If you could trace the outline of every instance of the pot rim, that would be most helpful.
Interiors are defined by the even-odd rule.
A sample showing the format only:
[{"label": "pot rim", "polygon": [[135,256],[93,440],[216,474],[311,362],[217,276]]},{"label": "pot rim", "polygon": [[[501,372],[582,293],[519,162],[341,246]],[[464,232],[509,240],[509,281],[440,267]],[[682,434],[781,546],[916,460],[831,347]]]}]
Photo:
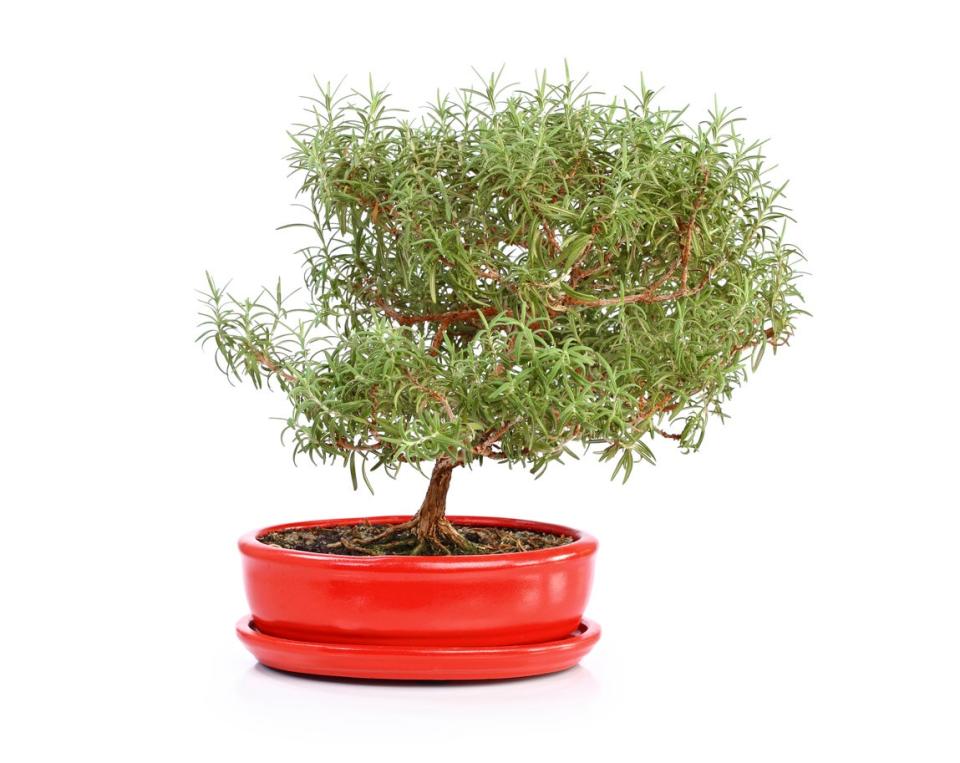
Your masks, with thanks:
[{"label": "pot rim", "polygon": [[461,515],[447,516],[450,521],[460,524],[479,526],[493,526],[537,531],[570,536],[574,538],[573,542],[559,546],[522,552],[447,556],[415,556],[393,555],[351,556],[279,548],[260,542],[258,538],[270,532],[294,528],[325,527],[366,522],[373,524],[397,524],[411,519],[410,515],[384,515],[382,516],[312,520],[273,525],[246,533],[239,539],[238,546],[244,556],[305,566],[318,565],[328,568],[370,568],[375,570],[406,572],[421,570],[491,570],[557,562],[594,554],[599,544],[592,535],[566,526],[538,521],[500,517]]}]

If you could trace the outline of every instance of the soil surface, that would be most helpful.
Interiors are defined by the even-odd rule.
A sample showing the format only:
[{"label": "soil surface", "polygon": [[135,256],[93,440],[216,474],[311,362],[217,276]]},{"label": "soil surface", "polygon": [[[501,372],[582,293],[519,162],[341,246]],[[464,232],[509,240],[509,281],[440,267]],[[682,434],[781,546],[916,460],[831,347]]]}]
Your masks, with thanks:
[{"label": "soil surface", "polygon": [[[418,545],[416,536],[412,530],[397,532],[381,542],[374,540],[392,525],[357,524],[326,527],[291,528],[266,534],[257,538],[263,543],[287,549],[320,553],[357,556],[372,555],[409,555]],[[570,543],[575,539],[569,536],[509,528],[469,526],[454,524],[455,528],[476,550],[448,549],[448,553],[456,555],[513,553],[560,546]],[[436,549],[425,553],[435,555]]]}]

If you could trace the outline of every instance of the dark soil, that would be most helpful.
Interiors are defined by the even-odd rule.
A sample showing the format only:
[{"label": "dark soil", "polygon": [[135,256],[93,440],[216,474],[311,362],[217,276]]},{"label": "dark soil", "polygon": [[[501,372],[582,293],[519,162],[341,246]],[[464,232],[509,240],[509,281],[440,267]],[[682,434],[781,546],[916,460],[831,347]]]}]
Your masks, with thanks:
[{"label": "dark soil", "polygon": [[[413,530],[403,530],[380,542],[374,541],[390,525],[361,524],[326,527],[292,528],[266,534],[258,538],[263,543],[287,549],[320,553],[357,556],[372,555],[409,555],[420,545],[421,551],[427,554],[437,554],[437,549],[424,549]],[[455,529],[469,542],[473,549],[450,548],[443,552],[456,555],[513,553],[562,546],[573,541],[572,537],[533,531],[496,527],[481,527],[454,524]]]}]

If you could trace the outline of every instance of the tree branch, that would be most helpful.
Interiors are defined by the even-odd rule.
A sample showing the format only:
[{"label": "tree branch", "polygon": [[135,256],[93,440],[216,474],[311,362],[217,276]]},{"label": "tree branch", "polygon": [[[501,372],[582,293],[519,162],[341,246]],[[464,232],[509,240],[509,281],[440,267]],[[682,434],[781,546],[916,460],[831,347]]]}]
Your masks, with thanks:
[{"label": "tree branch", "polygon": [[[373,303],[386,315],[401,325],[408,326],[436,322],[449,324],[455,322],[479,322],[480,317],[492,317],[501,313],[498,307],[491,306],[480,308],[467,308],[444,312],[413,315],[405,315],[389,305],[379,297],[375,297]],[[504,310],[503,314],[508,316],[512,314],[511,310]]]},{"label": "tree branch", "polygon": [[[656,303],[670,301],[683,297],[694,295],[705,287],[715,268],[710,269],[700,284],[691,289],[688,285],[689,277],[689,265],[697,214],[703,205],[707,185],[710,175],[709,169],[703,169],[703,181],[693,205],[692,211],[689,219],[681,225],[682,237],[680,256],[662,276],[642,292],[618,298],[601,298],[586,300],[566,295],[559,304],[561,308],[566,305],[574,305],[582,307],[600,307],[636,303]],[[656,293],[680,269],[680,287],[672,292],[665,294]],[[585,275],[578,274],[577,279],[571,278],[571,286],[575,286]]]},{"label": "tree branch", "polygon": [[431,388],[424,385],[417,380],[410,371],[405,369],[404,373],[413,385],[415,387],[429,396],[441,404],[447,416],[450,421],[456,421],[456,416],[449,402],[445,396],[439,392]]},{"label": "tree branch", "polygon": [[487,435],[484,440],[473,448],[473,452],[477,455],[495,456],[489,449],[498,441],[514,426],[519,423],[519,419],[513,419]]},{"label": "tree branch", "polygon": [[[764,341],[770,342],[775,347],[785,343],[786,342],[775,342],[773,341],[776,335],[776,333],[772,327],[769,327],[764,330]],[[758,343],[755,339],[751,339],[741,344],[735,346],[732,351],[731,355],[736,355],[743,350],[756,345]]]},{"label": "tree branch", "polygon": [[254,355],[258,363],[272,373],[284,380],[291,383],[297,381],[297,377],[291,374],[282,368],[273,360],[263,352],[255,349]]},{"label": "tree branch", "polygon": [[[592,308],[625,304],[648,303],[658,303],[670,301],[680,298],[694,295],[703,290],[715,270],[711,268],[698,285],[692,288],[682,287],[672,292],[663,294],[656,294],[655,289],[662,284],[663,278],[644,291],[639,293],[617,297],[590,299],[583,299],[566,295],[557,302],[551,305],[552,309],[562,312],[569,306]],[[676,268],[675,267],[668,274],[668,278]],[[686,281],[685,273],[681,280]]]},{"label": "tree branch", "polygon": [[360,452],[368,452],[378,450],[382,447],[382,443],[366,444],[354,444],[342,437],[335,439],[335,444],[342,449],[349,451]]},{"label": "tree branch", "polygon": [[546,220],[542,219],[542,229],[547,239],[549,248],[552,255],[556,257],[561,254],[561,248],[556,238],[555,231],[548,224]]},{"label": "tree branch", "polygon": [[449,325],[449,321],[441,320],[438,324],[435,334],[431,343],[431,347],[428,353],[432,356],[437,356],[442,345],[446,331]]},{"label": "tree branch", "polygon": [[703,182],[694,203],[690,218],[684,225],[684,239],[682,247],[680,262],[681,274],[681,291],[687,288],[689,258],[691,253],[693,237],[696,225],[696,216],[703,203],[706,189],[710,174],[709,169],[704,169],[703,174]]}]

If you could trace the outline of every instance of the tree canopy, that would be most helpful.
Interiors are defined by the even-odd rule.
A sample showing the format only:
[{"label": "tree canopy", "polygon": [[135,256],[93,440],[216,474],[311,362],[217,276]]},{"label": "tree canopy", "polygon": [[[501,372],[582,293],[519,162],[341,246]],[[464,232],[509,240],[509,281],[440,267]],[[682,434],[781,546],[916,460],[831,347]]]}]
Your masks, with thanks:
[{"label": "tree canopy", "polygon": [[783,186],[770,183],[762,144],[741,137],[737,111],[714,108],[700,121],[688,122],[684,110],[660,108],[645,84],[610,99],[568,74],[555,83],[540,74],[528,89],[502,83],[499,74],[435,100],[414,120],[391,108],[384,90],[344,93],[328,84],[312,102],[309,124],[295,127],[290,165],[299,178],[316,243],[303,250],[305,290],[286,295],[279,283],[251,299],[237,298],[208,276],[201,340],[214,343],[218,364],[230,378],[277,383],[293,405],[287,424],[295,452],[315,459],[341,458],[366,480],[369,469],[443,459],[468,465],[486,459],[524,465],[538,475],[551,463],[593,445],[626,479],[637,460],[654,461],[651,444],[660,438],[695,451],[712,417],[724,417],[723,404],[763,357],[789,339],[802,302],[797,288],[799,251],[784,239]]}]

